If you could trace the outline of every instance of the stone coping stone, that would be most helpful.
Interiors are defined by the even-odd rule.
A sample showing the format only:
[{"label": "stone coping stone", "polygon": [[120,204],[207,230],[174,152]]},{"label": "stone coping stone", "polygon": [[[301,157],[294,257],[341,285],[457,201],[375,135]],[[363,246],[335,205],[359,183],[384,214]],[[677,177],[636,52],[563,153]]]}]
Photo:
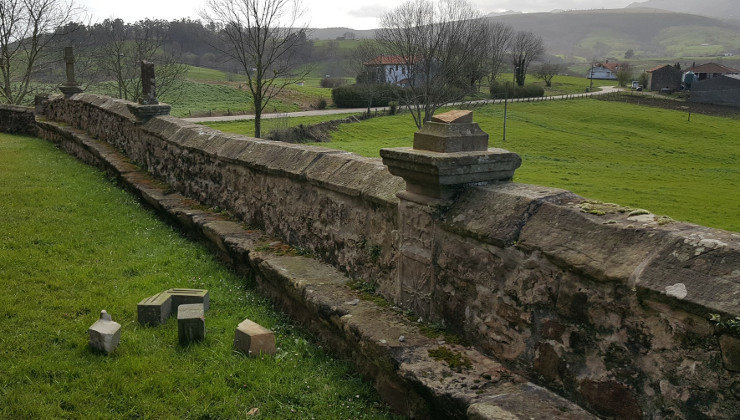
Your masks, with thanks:
[{"label": "stone coping stone", "polygon": [[202,341],[205,337],[205,326],[204,305],[201,303],[193,303],[189,304],[183,304],[179,307],[177,316],[178,326],[178,340],[180,344],[187,344],[193,342]]},{"label": "stone coping stone", "polygon": [[270,330],[248,319],[244,319],[237,327],[235,331],[234,346],[237,350],[249,356],[257,356],[261,354],[265,354],[274,355],[276,351],[276,346],[274,333]]},{"label": "stone coping stone", "polygon": [[195,289],[171,288],[162,293],[168,293],[172,299],[172,311],[178,311],[178,307],[185,304],[195,304],[199,303],[203,305],[204,312],[209,310],[209,292],[205,289]]},{"label": "stone coping stone", "polygon": [[172,307],[172,296],[166,292],[162,292],[146,298],[139,302],[137,306],[138,322],[143,325],[149,325],[151,326],[165,324],[171,313]]},{"label": "stone coping stone", "polygon": [[[381,396],[396,410],[413,417],[464,417],[470,406],[494,397],[514,392],[527,393],[536,388],[522,377],[472,348],[443,343],[420,333],[418,325],[405,317],[402,312],[364,300],[347,286],[349,279],[335,268],[308,257],[277,256],[259,251],[274,238],[245,234],[245,239],[240,241],[221,239],[230,253],[247,254],[246,266],[235,267],[256,276],[260,289],[284,307],[289,314],[306,325],[323,340],[352,359],[360,371],[372,379]],[[531,398],[530,412],[553,412],[555,419],[594,418],[578,406],[549,391],[543,389],[537,398]],[[159,206],[160,211],[168,212],[171,220],[177,220],[202,235],[204,225],[223,219],[219,215],[196,208],[188,209],[183,199],[182,206]],[[429,355],[429,350],[446,347],[471,361],[471,368],[458,371]],[[150,182],[139,185],[148,175],[142,172],[140,177],[120,177],[125,186],[136,194],[142,195],[142,191],[159,188]],[[187,305],[181,305],[178,317],[188,317],[192,314]],[[192,319],[199,320],[204,311],[202,304],[195,304],[197,315]],[[166,199],[167,195],[162,190],[154,196]],[[231,225],[226,231],[234,235]],[[98,142],[88,137],[85,141]]]}]

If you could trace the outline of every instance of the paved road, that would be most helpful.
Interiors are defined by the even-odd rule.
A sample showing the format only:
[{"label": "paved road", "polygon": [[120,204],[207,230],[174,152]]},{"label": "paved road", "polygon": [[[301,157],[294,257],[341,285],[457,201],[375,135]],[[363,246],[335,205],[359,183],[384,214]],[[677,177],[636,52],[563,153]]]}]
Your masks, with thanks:
[{"label": "paved road", "polygon": [[[351,108],[333,109],[302,111],[285,113],[266,113],[261,116],[265,119],[316,116],[342,114],[358,114],[366,112],[368,108]],[[599,95],[615,92],[619,90],[617,87],[601,87],[599,91],[579,94],[561,95],[545,97],[512,99],[508,102],[525,102],[542,101],[561,100],[578,98]],[[217,122],[234,121],[253,120],[255,115],[232,115],[228,116],[194,117],[182,119],[191,122]],[[448,105],[476,105],[492,103],[502,103],[505,101],[501,100],[488,99],[473,101],[452,103]],[[388,107],[372,107],[370,112],[383,111]]]}]

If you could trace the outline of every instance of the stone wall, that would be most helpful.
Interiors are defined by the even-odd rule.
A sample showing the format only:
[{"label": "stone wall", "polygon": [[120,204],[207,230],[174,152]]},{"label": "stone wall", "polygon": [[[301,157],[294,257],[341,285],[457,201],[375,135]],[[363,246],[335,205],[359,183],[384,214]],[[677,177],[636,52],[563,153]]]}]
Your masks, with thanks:
[{"label": "stone wall", "polygon": [[0,132],[18,134],[36,135],[36,128],[33,108],[18,106],[14,105],[2,104],[0,107]]},{"label": "stone wall", "polygon": [[[611,205],[591,203],[567,191],[508,182],[471,187],[444,204],[396,198],[405,185],[401,179],[390,175],[380,161],[322,148],[284,144],[231,135],[169,117],[157,117],[144,124],[136,123],[125,102],[93,95],[76,95],[72,101],[55,97],[38,108],[50,119],[70,124],[112,144],[169,186],[210,206],[218,206],[333,265],[353,277],[377,283],[381,294],[405,308],[415,308],[425,320],[443,323],[474,346],[601,415],[626,418],[705,417],[729,418],[740,411],[740,367],[737,336],[717,329],[706,319],[710,313],[726,318],[740,315],[740,242],[738,234],[675,222]],[[397,269],[397,259],[406,251],[433,263]]]},{"label": "stone wall", "polygon": [[172,187],[205,204],[231,212],[247,224],[264,229],[268,234],[283,238],[288,242],[336,266],[350,275],[376,282],[386,296],[394,296],[395,260],[396,192],[403,187],[403,181],[390,175],[384,166],[378,161],[331,149],[301,146],[226,134],[204,126],[188,123],[175,117],[157,117],[142,125],[137,122],[124,101],[96,95],[80,94],[71,101],[58,96],[47,102],[40,110],[52,120],[68,123],[112,144],[121,150],[135,162]]}]

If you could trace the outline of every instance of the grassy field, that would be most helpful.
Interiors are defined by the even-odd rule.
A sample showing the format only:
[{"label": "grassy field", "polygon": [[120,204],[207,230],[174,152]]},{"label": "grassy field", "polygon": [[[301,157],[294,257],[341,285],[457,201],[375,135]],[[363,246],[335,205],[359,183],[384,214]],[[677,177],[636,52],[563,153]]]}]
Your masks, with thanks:
[{"label": "grassy field", "polygon": [[[262,119],[262,129],[265,134],[274,129],[282,129],[297,126],[301,124],[307,125],[311,125],[326,121],[343,119],[355,114],[334,114],[321,116],[301,117],[293,117]],[[254,136],[254,122],[251,120],[244,120],[240,121],[220,122],[210,122],[202,124],[224,132],[240,134],[248,136]]]},{"label": "grassy field", "polygon": [[[0,418],[243,418],[252,408],[259,408],[259,418],[383,418],[390,417],[370,386],[362,381],[347,363],[335,360],[243,282],[214,260],[206,249],[187,240],[139,206],[135,200],[96,171],[38,139],[0,134],[0,301]],[[136,321],[136,304],[140,299],[171,287],[205,288],[210,290],[211,308],[206,317],[206,341],[186,347],[177,346],[177,325],[173,318],[161,327],[140,327]],[[234,326],[247,317],[276,331],[278,353],[275,357],[248,358],[232,350]],[[104,307],[122,327],[121,345],[108,357],[91,353],[87,347],[87,330]]]},{"label": "grassy field", "polygon": [[[568,189],[588,198],[642,208],[680,220],[740,232],[740,166],[740,126],[737,119],[694,115],[689,123],[684,112],[589,99],[577,100],[536,103],[517,103],[508,105],[507,142],[502,141],[503,105],[488,105],[474,110],[474,119],[490,136],[490,146],[503,148],[519,153],[523,159],[522,167],[516,172],[516,181]],[[342,125],[332,136],[332,142],[320,145],[354,152],[365,156],[378,157],[380,148],[387,147],[411,146],[415,127],[409,115],[398,115]]]}]

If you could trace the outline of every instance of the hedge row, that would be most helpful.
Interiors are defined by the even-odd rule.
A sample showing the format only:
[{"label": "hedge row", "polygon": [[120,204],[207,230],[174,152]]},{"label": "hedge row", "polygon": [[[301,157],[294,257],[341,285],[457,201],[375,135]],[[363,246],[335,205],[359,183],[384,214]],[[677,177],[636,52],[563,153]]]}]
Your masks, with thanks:
[{"label": "hedge row", "polygon": [[371,86],[354,84],[350,85],[340,86],[332,89],[332,99],[336,107],[341,108],[350,108],[367,107],[369,102],[371,102],[370,106],[376,107],[381,106],[388,106],[390,101],[397,101],[403,95],[403,88],[387,84],[369,85]]},{"label": "hedge row", "polygon": [[529,85],[521,86],[515,85],[511,82],[500,83],[494,82],[490,87],[490,91],[491,97],[495,99],[512,98],[540,97],[544,96],[544,88],[536,85]]}]

